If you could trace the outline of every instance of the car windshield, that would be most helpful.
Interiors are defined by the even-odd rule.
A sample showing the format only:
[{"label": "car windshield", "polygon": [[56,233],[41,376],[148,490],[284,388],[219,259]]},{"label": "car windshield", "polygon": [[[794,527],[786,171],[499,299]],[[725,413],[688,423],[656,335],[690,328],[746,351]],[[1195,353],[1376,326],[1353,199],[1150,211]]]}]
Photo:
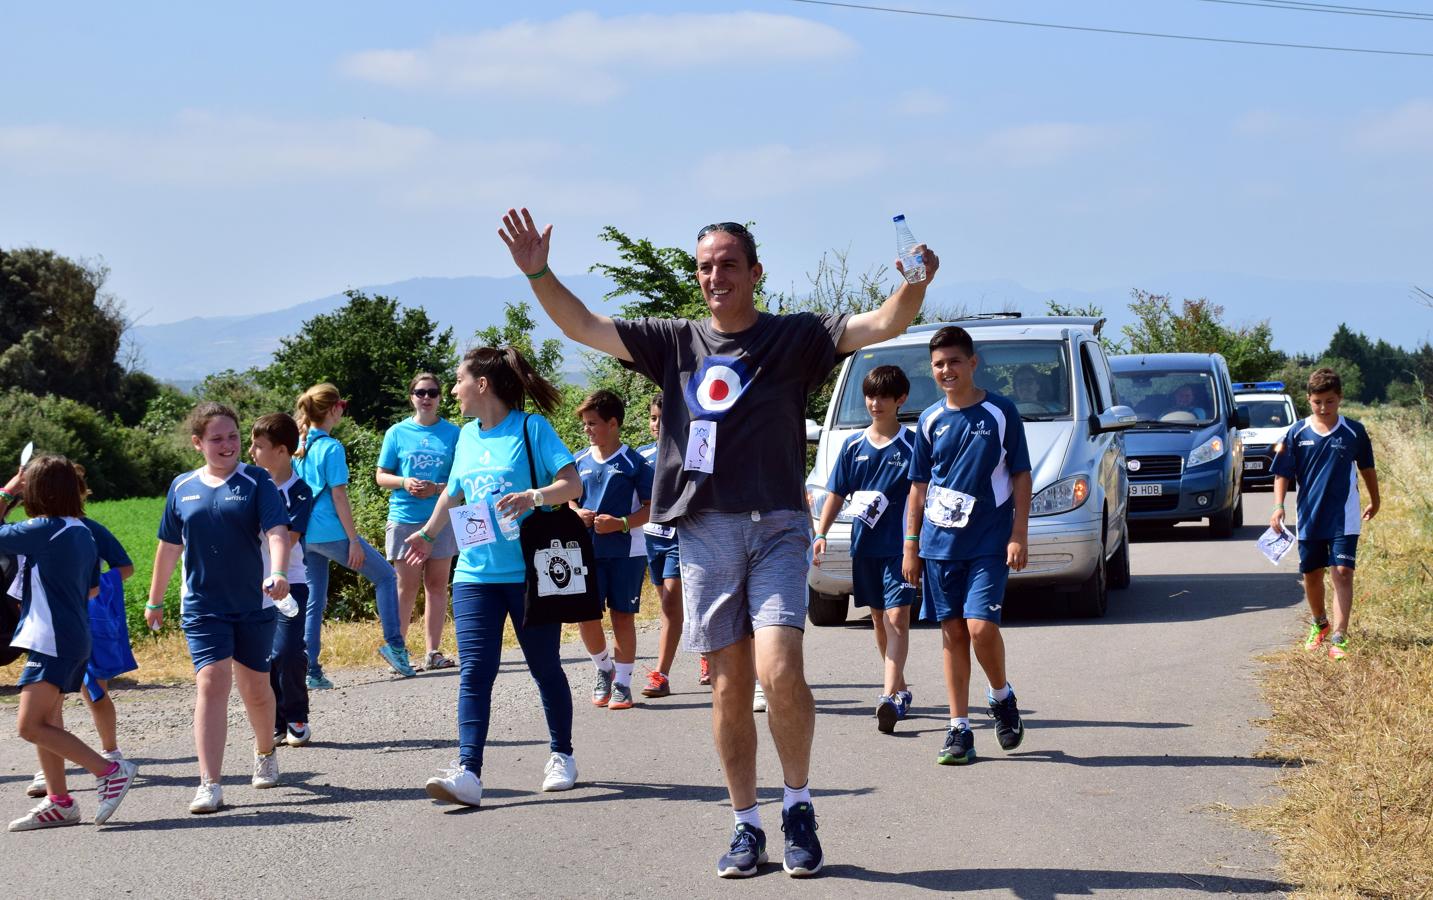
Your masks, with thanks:
[{"label": "car windshield", "polygon": [[1237,405],[1248,408],[1250,427],[1256,429],[1286,427],[1292,424],[1293,414],[1287,402],[1281,399],[1257,400],[1236,400]]},{"label": "car windshield", "polygon": [[[1057,340],[976,341],[977,362],[976,381],[978,386],[1006,397],[1015,403],[1025,421],[1041,421],[1071,418],[1070,373],[1065,343]],[[861,350],[853,358],[840,398],[836,399],[835,428],[862,427],[870,422],[862,390],[862,380],[875,366],[899,365],[912,383],[910,395],[899,411],[901,420],[914,420],[922,411],[944,397],[932,377],[929,350],[925,344],[919,344]]]},{"label": "car windshield", "polygon": [[1133,408],[1141,424],[1153,423],[1187,425],[1206,425],[1213,422],[1218,412],[1213,379],[1208,371],[1154,371],[1140,370],[1114,373],[1117,393],[1121,402]]}]

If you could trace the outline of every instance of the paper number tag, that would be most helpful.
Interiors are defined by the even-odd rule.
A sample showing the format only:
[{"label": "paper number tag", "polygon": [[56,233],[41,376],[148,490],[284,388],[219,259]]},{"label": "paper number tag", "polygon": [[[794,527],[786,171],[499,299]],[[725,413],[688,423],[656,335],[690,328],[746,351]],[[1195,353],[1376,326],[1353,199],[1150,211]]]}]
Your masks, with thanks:
[{"label": "paper number tag", "polygon": [[936,526],[948,528],[964,528],[969,522],[976,498],[968,494],[939,486],[931,485],[928,490],[926,504],[926,517]]},{"label": "paper number tag", "polygon": [[702,420],[692,420],[690,424],[684,464],[684,470],[703,472],[709,474],[713,474],[717,426],[717,422]]},{"label": "paper number tag", "polygon": [[455,535],[457,546],[464,549],[489,544],[496,540],[495,528],[491,517],[490,506],[486,502],[455,507],[449,510],[450,521]]},{"label": "paper number tag", "polygon": [[889,501],[885,493],[880,491],[856,491],[851,496],[848,509],[852,517],[861,521],[868,527],[874,527],[889,506]]}]

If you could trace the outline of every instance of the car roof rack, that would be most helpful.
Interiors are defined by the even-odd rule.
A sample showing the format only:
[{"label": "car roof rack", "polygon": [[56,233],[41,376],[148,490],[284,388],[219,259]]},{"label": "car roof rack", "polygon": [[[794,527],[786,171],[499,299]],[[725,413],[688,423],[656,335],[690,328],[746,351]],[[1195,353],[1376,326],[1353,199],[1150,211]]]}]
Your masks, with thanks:
[{"label": "car roof rack", "polygon": [[1107,320],[1103,317],[1069,316],[1038,316],[1026,317],[1018,312],[999,312],[974,314],[958,319],[914,325],[907,328],[905,333],[917,333],[934,331],[947,325],[959,325],[966,322],[983,327],[1005,325],[1022,325],[1026,326],[1049,325],[1074,325],[1088,327],[1097,337]]}]

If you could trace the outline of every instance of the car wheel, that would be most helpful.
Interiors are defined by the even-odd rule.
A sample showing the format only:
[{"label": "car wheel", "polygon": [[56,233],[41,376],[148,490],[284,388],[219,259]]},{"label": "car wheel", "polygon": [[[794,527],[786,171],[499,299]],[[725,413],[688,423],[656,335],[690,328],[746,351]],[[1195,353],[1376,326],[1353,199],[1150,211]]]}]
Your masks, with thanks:
[{"label": "car wheel", "polygon": [[843,594],[827,594],[808,587],[808,617],[814,626],[839,626],[846,624],[849,606],[847,596]]},{"label": "car wheel", "polygon": [[1129,587],[1131,579],[1129,541],[1127,532],[1115,554],[1108,563],[1107,583],[1110,589],[1125,589]]},{"label": "car wheel", "polygon": [[1241,526],[1243,518],[1242,493],[1236,499],[1235,504],[1228,510],[1210,517],[1210,532],[1213,537],[1222,539],[1231,537],[1235,529]]},{"label": "car wheel", "polygon": [[1102,543],[1094,571],[1071,597],[1070,602],[1071,613],[1077,617],[1096,618],[1105,616],[1108,609],[1108,590],[1106,562],[1104,547]]}]

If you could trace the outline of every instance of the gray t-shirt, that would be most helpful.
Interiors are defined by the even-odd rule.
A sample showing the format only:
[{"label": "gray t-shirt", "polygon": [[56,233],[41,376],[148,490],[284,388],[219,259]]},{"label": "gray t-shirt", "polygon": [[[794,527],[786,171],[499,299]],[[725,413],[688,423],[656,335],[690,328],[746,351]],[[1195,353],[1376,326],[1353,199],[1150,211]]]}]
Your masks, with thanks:
[{"label": "gray t-shirt", "polygon": [[[656,523],[671,523],[688,513],[707,511],[736,512],[805,508],[805,404],[810,393],[819,387],[837,361],[836,345],[846,325],[847,315],[803,313],[782,316],[762,312],[753,327],[734,335],[716,331],[709,321],[647,318],[613,321],[633,362],[623,364],[659,384],[664,395],[651,518]],[[716,423],[711,473],[685,468],[689,433],[693,419]]]}]

